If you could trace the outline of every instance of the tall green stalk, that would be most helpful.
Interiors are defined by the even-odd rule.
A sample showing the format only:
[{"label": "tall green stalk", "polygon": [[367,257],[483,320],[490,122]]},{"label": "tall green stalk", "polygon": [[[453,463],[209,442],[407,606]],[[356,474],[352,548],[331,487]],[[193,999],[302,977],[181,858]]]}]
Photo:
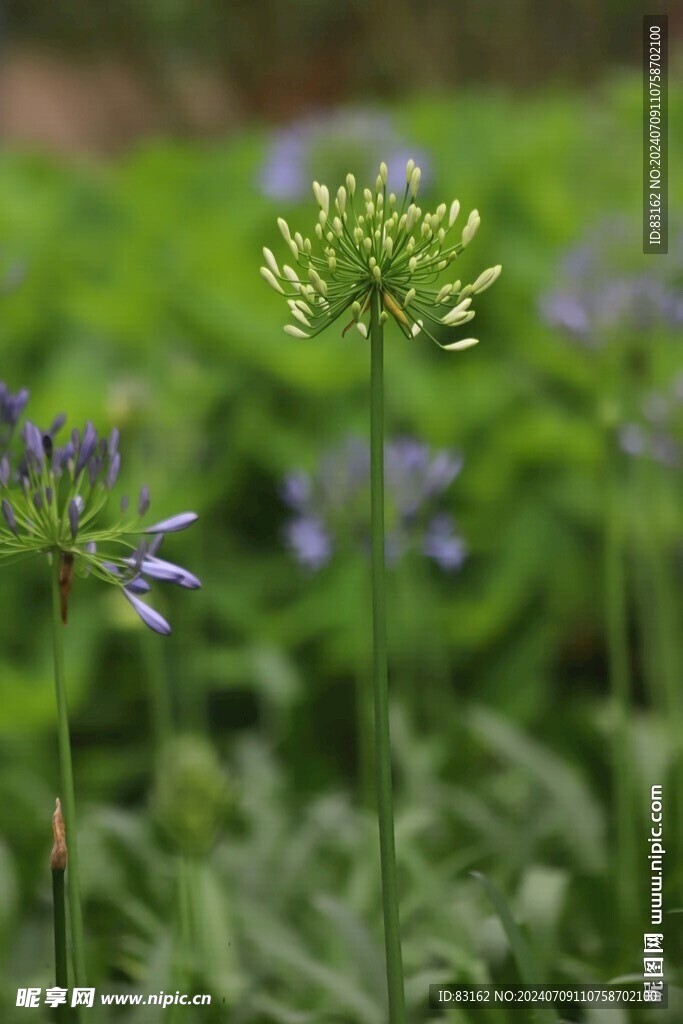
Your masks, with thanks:
[{"label": "tall green stalk", "polygon": [[395,850],[389,717],[386,624],[384,510],[383,365],[383,326],[381,320],[381,293],[375,289],[371,299],[371,516],[372,554],[373,672],[375,727],[377,796],[384,922],[390,1024],[405,1024],[405,1003]]},{"label": "tall green stalk", "polygon": [[158,761],[173,735],[173,718],[171,697],[165,669],[164,654],[159,644],[147,643],[148,637],[143,637],[142,642],[145,676],[148,692],[150,723],[154,740],[155,756]]},{"label": "tall green stalk", "polygon": [[[642,458],[638,464],[637,496],[639,508],[647,509],[647,515],[639,517],[638,546],[643,572],[645,593],[642,600],[643,630],[651,656],[646,665],[653,691],[659,693],[658,707],[666,717],[679,745],[683,734],[683,705],[680,694],[680,686],[683,670],[680,643],[680,593],[675,581],[676,569],[667,553],[667,540],[660,509],[663,500],[661,468]],[[683,767],[679,746],[675,750],[673,798],[676,803],[676,812],[673,816],[673,831],[683,849],[683,787],[681,774]]]},{"label": "tall green stalk", "polygon": [[624,556],[623,530],[624,518],[615,471],[611,469],[606,503],[605,544],[605,590],[609,673],[613,700],[615,705],[616,720],[613,736],[613,780],[616,806],[617,858],[616,868],[618,904],[625,946],[633,940],[637,899],[637,855],[633,816],[635,808],[632,781],[632,758],[629,721],[631,710],[631,679],[628,637],[628,612]]},{"label": "tall green stalk", "polygon": [[73,775],[64,665],[63,625],[61,611],[60,571],[61,567],[59,553],[53,552],[52,594],[54,662],[55,686],[58,722],[58,735],[62,800],[67,834],[69,838],[68,879],[67,884],[74,966],[74,979],[76,987],[84,987],[86,983],[84,936],[80,889],[80,879],[77,843],[77,829]]},{"label": "tall green stalk", "polygon": [[53,847],[51,852],[50,863],[53,882],[54,942],[55,948],[55,982],[58,987],[68,988],[66,907],[65,902],[65,873],[67,865],[67,853],[64,823],[60,800],[58,798],[52,820],[53,834]]}]

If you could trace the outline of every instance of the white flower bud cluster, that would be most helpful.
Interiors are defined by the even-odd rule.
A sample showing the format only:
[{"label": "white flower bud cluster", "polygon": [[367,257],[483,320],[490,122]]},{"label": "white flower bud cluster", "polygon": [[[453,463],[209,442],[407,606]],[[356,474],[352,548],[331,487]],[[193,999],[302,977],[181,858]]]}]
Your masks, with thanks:
[{"label": "white flower bud cluster", "polygon": [[296,338],[314,337],[349,309],[353,318],[346,327],[355,326],[363,337],[368,337],[368,328],[363,319],[370,309],[373,295],[381,295],[383,323],[390,313],[408,339],[423,332],[443,348],[459,350],[476,343],[476,338],[445,344],[431,332],[435,328],[462,326],[474,317],[471,298],[492,285],[502,271],[500,265],[485,270],[473,283],[463,287],[460,280],[434,288],[439,277],[473,239],[481,221],[477,210],[472,210],[457,242],[449,239],[461,209],[458,200],[438,205],[434,212],[423,213],[416,200],[422,175],[411,159],[406,166],[405,190],[401,202],[393,192],[387,194],[388,168],[381,163],[373,191],[366,187],[357,197],[355,176],[349,174],[332,199],[328,187],[314,181],[313,192],[320,211],[314,230],[318,250],[297,231],[293,236],[286,221],[280,218],[277,224],[294,260],[295,269],[285,263],[281,269],[270,249],[263,248],[265,263],[260,274],[273,289],[286,297],[294,323],[284,329]]}]

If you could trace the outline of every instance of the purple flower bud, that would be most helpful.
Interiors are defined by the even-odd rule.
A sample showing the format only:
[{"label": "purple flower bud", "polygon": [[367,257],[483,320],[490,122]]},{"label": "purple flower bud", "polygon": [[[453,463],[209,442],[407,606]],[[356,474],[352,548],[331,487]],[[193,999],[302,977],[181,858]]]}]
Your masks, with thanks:
[{"label": "purple flower bud", "polygon": [[36,491],[33,496],[33,502],[35,507],[38,512],[42,511],[43,505],[43,496],[40,491]]},{"label": "purple flower bud", "polygon": [[52,504],[54,493],[52,487],[48,486],[45,490],[45,497],[47,504]]},{"label": "purple flower bud", "polygon": [[13,509],[10,503],[7,499],[3,499],[2,504],[2,513],[9,528],[14,534],[18,534],[18,528]]},{"label": "purple flower bud", "polygon": [[[141,563],[141,572],[150,577],[165,582],[169,582],[187,589],[198,589],[202,586],[200,580],[186,569],[172,563],[153,557],[146,556]],[[131,560],[126,560],[131,564]]]},{"label": "purple flower bud", "polygon": [[92,488],[94,486],[101,470],[103,466],[102,458],[98,455],[94,455],[87,464],[89,482]]},{"label": "purple flower bud", "polygon": [[161,546],[164,538],[163,534],[156,534],[147,545],[147,557],[155,557]]},{"label": "purple flower bud", "polygon": [[127,562],[135,569],[136,573],[140,573],[143,560],[147,554],[147,542],[143,539],[138,545],[132,557]]},{"label": "purple flower bud", "polygon": [[154,631],[162,635],[169,635],[171,632],[171,628],[167,621],[157,612],[141,600],[126,587],[123,587],[123,594],[133,607],[145,624]]},{"label": "purple flower bud", "polygon": [[129,504],[129,498],[127,495],[123,495],[120,502],[120,508],[122,513],[124,513],[128,510]]},{"label": "purple flower bud", "polygon": [[39,429],[33,424],[27,421],[24,428],[24,435],[27,457],[31,458],[36,462],[38,466],[42,466],[44,458],[43,438]]},{"label": "purple flower bud", "polygon": [[177,532],[185,529],[191,525],[198,519],[198,515],[193,512],[184,512],[161,521],[145,529],[144,533],[166,533]]},{"label": "purple flower bud", "polygon": [[0,484],[7,486],[10,476],[10,465],[7,456],[3,456],[0,460]]},{"label": "purple flower bud", "polygon": [[105,480],[105,487],[108,491],[112,489],[117,479],[120,467],[120,456],[118,452],[115,452],[109,464]]},{"label": "purple flower bud", "polygon": [[70,502],[68,510],[68,516],[72,538],[75,539],[78,533],[80,513],[78,501],[74,498]]},{"label": "purple flower bud", "polygon": [[108,454],[110,459],[114,458],[118,451],[119,435],[119,431],[117,428],[113,428],[110,434],[108,442]]},{"label": "purple flower bud", "polygon": [[130,593],[139,594],[148,593],[151,589],[150,585],[142,576],[138,576],[125,585],[125,589]]},{"label": "purple flower bud", "polygon": [[140,491],[138,506],[139,515],[144,515],[148,510],[150,506],[150,494],[148,485],[143,485]]},{"label": "purple flower bud", "polygon": [[97,433],[91,421],[86,424],[77,458],[75,470],[76,477],[80,474],[94,453],[97,445]]},{"label": "purple flower bud", "polygon": [[14,428],[29,399],[29,393],[27,389],[23,389],[15,395],[9,393],[4,382],[0,391],[0,422],[7,424],[10,428]]},{"label": "purple flower bud", "polygon": [[17,421],[24,410],[29,400],[30,395],[28,389],[25,388],[20,390],[14,398],[14,410],[15,422]]},{"label": "purple flower bud", "polygon": [[66,415],[61,412],[54,420],[52,424],[49,429],[48,433],[53,437],[56,435],[66,422]]},{"label": "purple flower bud", "polygon": [[75,451],[73,444],[70,440],[65,446],[54,450],[52,461],[52,466],[53,472],[59,475],[67,464],[69,460],[73,458]]},{"label": "purple flower bud", "polygon": [[[94,541],[90,541],[85,544],[84,549],[87,554],[94,555],[96,552],[97,546]],[[85,576],[89,576],[91,568],[87,560],[83,571]]]}]

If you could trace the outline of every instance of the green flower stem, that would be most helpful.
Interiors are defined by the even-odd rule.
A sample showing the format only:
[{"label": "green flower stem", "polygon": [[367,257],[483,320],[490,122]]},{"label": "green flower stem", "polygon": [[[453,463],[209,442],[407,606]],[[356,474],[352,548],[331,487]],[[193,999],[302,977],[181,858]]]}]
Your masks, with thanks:
[{"label": "green flower stem", "polygon": [[73,952],[75,985],[82,988],[86,984],[84,935],[80,891],[80,880],[77,844],[77,830],[73,776],[64,666],[63,624],[61,618],[60,583],[60,556],[54,551],[52,593],[55,688],[57,706],[59,751],[65,824],[69,843],[68,878],[68,894]]},{"label": "green flower stem", "polygon": [[387,656],[385,574],[383,432],[383,326],[381,322],[382,298],[379,290],[373,290],[371,302],[371,515],[372,550],[373,675],[375,722],[376,768],[382,887],[390,1024],[405,1024],[405,1003],[395,850],[389,721]]},{"label": "green flower stem", "polygon": [[372,724],[372,715],[369,699],[369,666],[366,666],[364,672],[360,667],[355,674],[355,699],[358,793],[360,805],[365,809],[369,809],[374,803],[373,763],[374,759]]},{"label": "green flower stem", "polygon": [[65,872],[61,870],[52,870],[53,890],[54,929],[55,951],[55,980],[57,987],[68,988],[67,969],[66,917],[64,877]]},{"label": "green flower stem", "polygon": [[[652,678],[652,689],[659,687],[659,705],[670,723],[679,744],[683,735],[683,704],[680,697],[680,686],[683,670],[680,648],[680,601],[679,592],[671,571],[671,559],[667,557],[666,537],[662,522],[661,507],[665,500],[662,489],[661,469],[645,458],[638,461],[639,476],[637,491],[638,507],[648,509],[648,515],[639,517],[638,545],[645,574],[642,606],[651,654],[647,669]],[[683,768],[679,746],[675,752],[673,797],[677,804],[674,819],[674,828],[678,842],[683,848],[683,779],[680,774]]]},{"label": "green flower stem", "polygon": [[635,842],[633,814],[635,803],[633,797],[631,736],[629,727],[631,682],[623,534],[623,510],[615,470],[611,470],[606,499],[605,548],[605,588],[609,674],[616,714],[616,720],[613,736],[613,779],[616,807],[617,849],[616,878],[619,916],[622,924],[622,935],[626,946],[633,941],[635,922],[636,902],[638,898],[637,879],[637,856]]},{"label": "green flower stem", "polygon": [[145,635],[142,639],[143,650],[142,654],[146,669],[146,679],[148,691],[150,722],[155,746],[155,755],[158,760],[173,735],[173,717],[171,697],[167,677],[163,651],[159,643],[148,642],[149,638]]}]

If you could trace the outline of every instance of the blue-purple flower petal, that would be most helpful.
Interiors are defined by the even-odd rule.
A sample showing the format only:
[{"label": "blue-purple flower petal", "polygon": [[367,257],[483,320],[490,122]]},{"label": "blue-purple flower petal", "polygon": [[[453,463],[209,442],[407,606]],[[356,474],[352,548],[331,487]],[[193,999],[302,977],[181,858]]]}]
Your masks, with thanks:
[{"label": "blue-purple flower petal", "polygon": [[187,589],[200,589],[201,581],[193,574],[184,568],[167,561],[153,557],[147,557],[142,562],[141,571],[154,579],[173,583]]},{"label": "blue-purple flower petal", "polygon": [[150,506],[150,491],[148,485],[143,485],[140,491],[138,505],[138,511],[141,516],[147,512]]},{"label": "blue-purple flower petal", "polygon": [[146,528],[144,533],[166,533],[177,532],[185,529],[192,525],[198,518],[197,514],[193,512],[184,512],[161,521]]},{"label": "blue-purple flower petal", "polygon": [[75,539],[77,535],[79,527],[80,512],[79,505],[75,498],[70,501],[68,512],[68,516],[72,538]]},{"label": "blue-purple flower petal", "polygon": [[169,624],[162,615],[141,600],[127,587],[123,587],[123,594],[135,610],[144,623],[152,630],[162,635],[168,635],[172,632]]},{"label": "blue-purple flower petal", "polygon": [[120,456],[118,452],[115,452],[108,467],[105,479],[105,487],[108,491],[112,489],[117,479],[120,467]]}]

